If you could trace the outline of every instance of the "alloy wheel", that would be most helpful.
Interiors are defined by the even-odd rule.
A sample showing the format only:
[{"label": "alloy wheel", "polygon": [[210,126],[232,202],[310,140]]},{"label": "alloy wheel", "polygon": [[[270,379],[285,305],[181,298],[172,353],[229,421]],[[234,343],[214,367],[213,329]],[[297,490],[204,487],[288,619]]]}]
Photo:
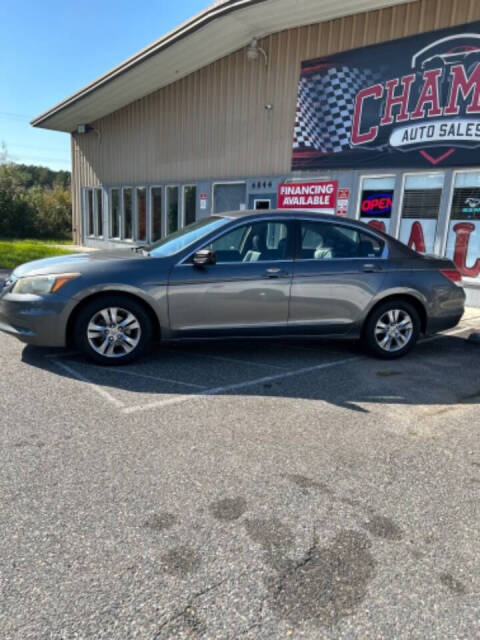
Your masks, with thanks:
[{"label": "alloy wheel", "polygon": [[410,341],[413,335],[414,327],[412,319],[408,312],[402,309],[390,309],[381,315],[375,326],[375,339],[379,347],[385,351],[390,352],[395,352],[404,348]]},{"label": "alloy wheel", "polygon": [[140,341],[142,332],[140,323],[136,316],[129,310],[119,307],[107,307],[96,312],[91,318],[87,327],[87,337],[89,345],[95,352],[104,357],[111,358],[121,358],[132,352],[138,345]]}]

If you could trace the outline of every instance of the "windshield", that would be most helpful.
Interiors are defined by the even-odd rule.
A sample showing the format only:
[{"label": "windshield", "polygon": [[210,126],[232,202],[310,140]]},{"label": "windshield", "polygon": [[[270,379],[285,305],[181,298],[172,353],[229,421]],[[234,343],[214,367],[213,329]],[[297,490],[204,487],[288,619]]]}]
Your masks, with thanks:
[{"label": "windshield", "polygon": [[213,231],[221,227],[230,222],[230,218],[213,216],[200,220],[173,233],[148,248],[151,256],[158,257],[167,257],[177,253]]}]

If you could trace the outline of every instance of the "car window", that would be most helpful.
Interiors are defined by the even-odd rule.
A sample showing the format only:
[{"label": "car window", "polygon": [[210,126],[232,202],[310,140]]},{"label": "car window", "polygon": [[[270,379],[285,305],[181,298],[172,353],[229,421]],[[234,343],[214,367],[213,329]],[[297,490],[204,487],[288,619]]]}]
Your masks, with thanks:
[{"label": "car window", "polygon": [[183,228],[178,230],[147,248],[153,257],[165,257],[173,255],[192,244],[203,236],[205,236],[222,226],[229,223],[231,219],[227,217],[221,217],[211,216],[211,217],[200,220]]},{"label": "car window", "polygon": [[228,262],[247,262],[285,260],[287,253],[287,225],[282,222],[265,221],[242,225],[223,235],[206,246],[216,253],[217,263]]},{"label": "car window", "polygon": [[337,258],[376,258],[382,255],[384,247],[384,242],[376,237],[351,227],[324,222],[301,221],[301,232],[300,259],[308,259],[325,260]]}]

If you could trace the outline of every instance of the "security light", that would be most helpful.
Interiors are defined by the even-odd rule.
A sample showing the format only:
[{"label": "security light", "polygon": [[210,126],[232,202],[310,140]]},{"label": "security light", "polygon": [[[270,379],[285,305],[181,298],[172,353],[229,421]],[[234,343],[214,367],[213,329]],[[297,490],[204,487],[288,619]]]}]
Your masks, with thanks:
[{"label": "security light", "polygon": [[268,64],[268,55],[264,49],[258,45],[258,40],[255,36],[251,41],[246,50],[247,58],[249,61],[253,61],[258,60],[260,52],[263,55],[266,68]]}]

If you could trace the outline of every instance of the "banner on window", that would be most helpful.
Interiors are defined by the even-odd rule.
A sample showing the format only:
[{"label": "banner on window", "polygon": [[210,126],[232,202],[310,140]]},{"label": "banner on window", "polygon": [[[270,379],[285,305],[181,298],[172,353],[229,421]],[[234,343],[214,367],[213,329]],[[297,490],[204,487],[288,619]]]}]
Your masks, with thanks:
[{"label": "banner on window", "polygon": [[478,164],[478,150],[480,146],[480,21],[338,54],[328,57],[303,62],[298,89],[292,165],[293,170],[305,169],[368,166],[410,167],[441,166],[465,166]]}]

